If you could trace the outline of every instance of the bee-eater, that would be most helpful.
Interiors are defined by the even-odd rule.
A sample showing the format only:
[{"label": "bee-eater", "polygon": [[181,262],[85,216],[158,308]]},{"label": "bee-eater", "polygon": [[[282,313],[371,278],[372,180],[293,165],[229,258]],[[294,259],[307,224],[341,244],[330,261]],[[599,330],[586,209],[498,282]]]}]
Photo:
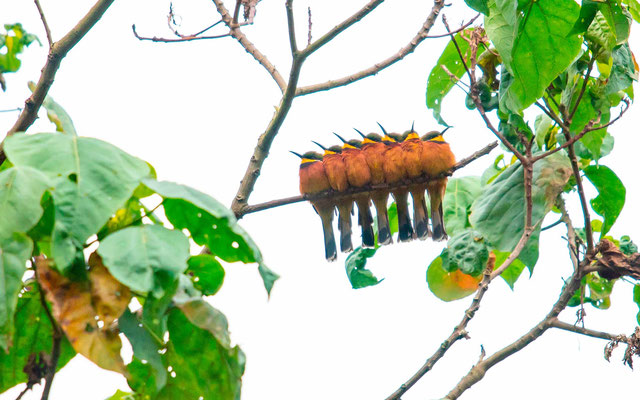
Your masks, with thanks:
[{"label": "bee-eater", "polygon": [[[342,148],[339,146],[333,146],[326,148],[320,144],[314,141],[314,143],[319,146],[324,150],[323,163],[328,180],[332,189],[338,192],[343,192],[349,188],[349,184],[347,176],[346,167],[342,153]],[[349,252],[353,250],[351,238],[351,216],[353,205],[353,198],[349,196],[341,196],[333,200],[338,208],[339,218],[339,222],[338,227],[340,231],[340,248],[342,252]]]},{"label": "bee-eater", "polygon": [[[300,190],[301,194],[313,194],[331,189],[331,187],[322,162],[323,158],[321,154],[311,151],[301,155],[292,151],[290,152],[301,158],[299,174],[300,180]],[[311,201],[311,203],[321,219],[323,229],[325,249],[325,258],[329,261],[335,261],[337,257],[336,245],[334,236],[332,223],[335,205],[334,200],[329,198],[325,198]]]},{"label": "bee-eater", "polygon": [[[422,137],[423,142],[423,151],[422,164],[424,173],[430,177],[434,177],[448,170],[456,164],[455,157],[451,151],[449,144],[445,142],[441,132],[432,131]],[[433,232],[432,236],[434,241],[440,241],[448,239],[444,224],[442,203],[444,196],[448,179],[446,178],[431,181],[427,183],[427,189],[430,200]]]},{"label": "bee-eater", "polygon": [[[350,187],[362,187],[371,184],[371,174],[365,157],[361,150],[361,141],[357,140],[351,140],[347,141],[339,135],[334,133],[343,143],[342,153],[346,168],[348,180]],[[370,194],[366,192],[354,194],[353,198],[358,208],[358,222],[361,227],[362,237],[362,247],[375,247],[375,238],[373,228],[373,218],[370,209]]]},{"label": "bee-eater", "polygon": [[[361,149],[365,157],[371,173],[371,184],[376,185],[385,183],[385,178],[383,166],[385,159],[385,154],[387,150],[387,146],[382,141],[382,137],[375,133],[371,133],[365,136],[362,132],[354,128],[363,138]],[[387,206],[389,190],[372,190],[371,195],[376,210],[378,221],[378,244],[385,245],[392,243],[389,225]]]},{"label": "bee-eater", "polygon": [[[411,129],[404,134],[401,146],[403,151],[404,163],[408,178],[413,179],[420,178],[423,174],[422,158],[423,148],[423,144],[418,134],[414,130],[412,125]],[[409,186],[409,190],[413,198],[414,222],[415,233],[419,239],[424,240],[429,236],[428,220],[425,196],[426,184],[414,184]]]},{"label": "bee-eater", "polygon": [[[385,176],[385,182],[390,183],[394,183],[406,180],[406,171],[404,161],[403,151],[400,144],[401,136],[393,133],[387,133],[385,129],[378,123],[384,134],[383,141],[387,147],[385,154],[385,161],[383,165],[383,169]],[[414,235],[409,214],[408,205],[408,189],[404,188],[397,188],[391,191],[397,205],[398,227],[399,233],[398,240],[404,242],[412,240]]]}]

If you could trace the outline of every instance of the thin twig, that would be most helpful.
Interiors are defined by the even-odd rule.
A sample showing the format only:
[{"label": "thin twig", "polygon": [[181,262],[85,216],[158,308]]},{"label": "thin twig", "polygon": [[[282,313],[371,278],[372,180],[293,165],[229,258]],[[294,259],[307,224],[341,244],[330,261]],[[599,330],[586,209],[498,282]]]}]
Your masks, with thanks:
[{"label": "thin twig", "polygon": [[50,49],[53,45],[53,41],[50,29],[41,6],[39,0],[34,0],[34,2],[38,10],[42,23],[43,23],[49,47]]},{"label": "thin twig", "polygon": [[23,391],[21,391],[15,400],[19,400],[32,388],[27,385]]},{"label": "thin twig", "polygon": [[136,38],[142,41],[149,41],[161,43],[175,43],[193,41],[198,40],[213,39],[217,39],[231,36],[230,33],[222,34],[218,35],[204,36],[184,36],[182,35],[178,38],[165,38],[153,36],[154,37],[147,37],[141,36],[137,33],[135,23],[132,27],[133,34]]},{"label": "thin twig", "polygon": [[308,33],[307,37],[308,41],[307,42],[307,46],[309,46],[312,42],[312,16],[311,7],[308,7]]},{"label": "thin twig", "polygon": [[581,90],[579,93],[578,97],[574,106],[565,120],[568,126],[570,125],[573,118],[577,110],[585,92],[587,87],[588,83],[593,67],[595,60],[595,55],[590,59]]},{"label": "thin twig", "polygon": [[[340,78],[331,80],[321,83],[300,87],[296,92],[296,96],[302,96],[321,91],[329,90],[338,87],[345,86],[365,78],[375,75],[381,71],[401,60],[414,51],[419,44],[428,38],[428,34],[441,10],[444,6],[444,0],[434,0],[434,5],[425,22],[418,32],[407,45],[402,48],[395,54],[379,62],[368,68],[347,76]],[[311,50],[315,51],[321,42],[328,34],[319,39],[303,50],[305,54]],[[382,3],[380,2],[370,2],[363,10],[372,3]],[[353,23],[362,18],[353,21]],[[354,18],[353,15],[350,20]]]},{"label": "thin twig", "polygon": [[549,225],[542,228],[541,227],[541,232],[551,229],[557,226],[563,222],[563,220],[562,218]]},{"label": "thin twig", "polygon": [[287,17],[288,33],[291,52],[294,56],[298,53],[298,49],[297,44],[295,30],[295,22],[293,12],[293,0],[286,0],[285,6],[286,10]]},{"label": "thin twig", "polygon": [[628,343],[628,340],[625,335],[615,335],[610,333],[589,329],[571,324],[561,321],[557,319],[552,319],[549,323],[550,327],[568,331],[591,337],[607,340],[614,340],[626,343]]},{"label": "thin twig", "polygon": [[9,112],[20,112],[24,109],[18,107],[13,109],[8,109],[0,110],[0,113]]},{"label": "thin twig", "polygon": [[[466,331],[466,327],[470,321],[475,315],[480,306],[481,301],[488,288],[491,278],[491,272],[495,263],[495,255],[490,260],[484,273],[483,278],[479,285],[475,295],[470,305],[465,312],[461,321],[454,329],[450,336],[441,344],[435,352],[415,374],[385,400],[397,400],[426,374],[430,371],[437,362],[441,359],[454,343],[463,338],[468,338],[468,334]],[[484,354],[484,348],[481,353]]]},{"label": "thin twig", "polygon": [[[262,52],[260,52],[241,30],[239,24],[231,16],[225,6],[223,0],[213,0],[214,3],[224,23],[230,30],[229,34],[240,43],[240,44],[265,70],[269,73],[280,89],[283,93],[287,88],[287,84],[277,69]],[[239,7],[240,0],[238,0],[235,7]]]},{"label": "thin twig", "polygon": [[436,177],[424,177],[405,182],[398,182],[391,184],[384,184],[353,188],[343,192],[326,191],[311,195],[299,195],[252,205],[248,205],[243,208],[240,213],[235,213],[238,217],[276,207],[308,200],[315,200],[329,197],[336,198],[353,195],[354,193],[358,193],[381,189],[388,189],[404,187],[408,187],[417,183],[423,183],[449,176],[455,171],[464,167],[473,161],[487,154],[497,146],[497,142],[493,142],[469,156],[461,160],[452,168]]},{"label": "thin twig", "polygon": [[[594,248],[593,235],[592,230],[589,210],[585,193],[578,163],[573,144],[568,146],[568,153],[572,168],[572,172],[575,179],[581,205],[585,226],[584,226],[587,245],[587,253],[590,254],[593,252]],[[571,139],[569,132],[563,130],[563,132],[567,141]]]},{"label": "thin twig", "polygon": [[566,207],[563,197],[559,197],[559,199],[556,203],[561,212],[561,219],[565,224],[567,228],[567,237],[569,253],[570,257],[574,270],[578,269],[579,258],[577,244],[578,237],[574,228]]},{"label": "thin twig", "polygon": [[[61,39],[53,44],[50,49],[46,64],[42,70],[39,80],[30,97],[26,100],[24,109],[11,129],[7,132],[7,136],[11,136],[17,132],[24,131],[35,122],[38,112],[50,88],[54,81],[57,70],[60,66],[61,62],[68,53],[100,19],[114,0],[98,0],[95,4],[81,20]],[[0,165],[7,158],[0,143]]]}]

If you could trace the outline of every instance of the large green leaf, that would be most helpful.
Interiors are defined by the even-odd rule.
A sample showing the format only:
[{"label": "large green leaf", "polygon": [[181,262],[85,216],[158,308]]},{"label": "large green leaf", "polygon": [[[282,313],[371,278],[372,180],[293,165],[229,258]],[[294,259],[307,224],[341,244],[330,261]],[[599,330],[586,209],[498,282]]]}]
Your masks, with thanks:
[{"label": "large green leaf", "polygon": [[448,262],[458,266],[459,270],[468,275],[476,276],[482,273],[486,267],[489,256],[489,249],[481,234],[472,229],[466,229],[453,236],[449,241],[447,245],[448,253]]},{"label": "large green leaf", "polygon": [[382,281],[375,277],[371,271],[365,268],[368,259],[374,256],[378,248],[366,248],[358,247],[346,258],[345,267],[347,276],[353,288],[358,289],[370,286],[376,285]]},{"label": "large green leaf", "polygon": [[[502,57],[505,65],[513,78],[503,100],[508,110],[518,113],[536,101],[556,76],[570,65],[580,50],[581,40],[577,34],[569,34],[579,15],[579,6],[572,0],[531,0],[523,8],[523,12],[517,14],[516,21],[512,22],[512,9],[507,13],[495,4],[491,9],[490,17],[486,18],[487,33]],[[511,4],[516,2],[504,2]]]},{"label": "large green leaf", "polygon": [[127,367],[130,374],[129,384],[138,394],[153,396],[166,384],[167,378],[166,366],[163,364],[161,356],[159,352],[161,349],[157,340],[152,336],[148,330],[144,328],[136,316],[127,309],[118,320],[118,325],[121,333],[125,335],[133,347],[134,359]]},{"label": "large green leaf", "polygon": [[52,236],[52,254],[58,269],[66,273],[77,252],[83,245],[87,238],[98,231],[115,212],[131,195],[142,179],[150,173],[146,163],[105,142],[90,138],[48,133],[41,133],[33,135],[16,134],[6,139],[5,150],[7,156],[15,166],[23,166],[35,168],[47,175],[54,181],[55,224]]},{"label": "large green leaf", "polygon": [[612,57],[613,61],[610,74],[605,89],[605,94],[611,94],[626,89],[632,85],[633,81],[638,79],[638,71],[636,71],[633,59],[633,56],[629,47],[628,42],[615,48],[612,53]]},{"label": "large green leaf", "polygon": [[[509,267],[500,275],[513,291],[514,285],[517,280],[521,275],[526,266],[521,260],[515,259]],[[509,256],[511,254],[507,252],[502,252],[495,250],[493,252],[496,257],[495,264],[495,268],[499,268]]]},{"label": "large green leaf", "polygon": [[[34,362],[43,356],[51,354],[53,340],[51,323],[40,301],[38,290],[35,284],[31,284],[28,291],[24,291],[19,297],[15,315],[15,328],[11,347],[8,352],[0,351],[0,393],[18,384],[27,382],[29,377],[23,370],[32,357]],[[62,336],[60,355],[57,366],[58,370],[65,366],[71,358],[75,356],[75,352],[64,335]]]},{"label": "large green leaf", "polygon": [[512,57],[512,51],[514,42],[517,32],[516,15],[517,17],[517,2],[513,1],[507,1],[493,0],[489,2],[490,15],[485,18],[485,29],[488,36],[496,48],[502,59],[504,64],[510,64]]},{"label": "large green leaf", "polygon": [[[447,125],[442,118],[440,114],[443,99],[455,84],[456,80],[449,75],[448,71],[456,77],[461,78],[465,72],[464,65],[452,39],[448,44],[434,67],[431,71],[428,80],[426,94],[426,101],[427,107],[433,110],[434,117],[442,124]],[[471,55],[469,43],[460,36],[463,35],[469,35],[474,29],[468,29],[456,35],[456,42],[467,63]],[[485,46],[480,46],[477,51],[478,56],[485,50]]]},{"label": "large green leaf", "polygon": [[606,235],[615,222],[621,211],[624,206],[626,195],[626,188],[615,173],[607,167],[602,165],[597,166],[591,165],[584,169],[585,175],[597,189],[599,194],[596,198],[591,200],[591,206],[597,214],[604,217],[604,220],[601,233],[601,238]]},{"label": "large green leaf", "polygon": [[176,229],[187,229],[191,234],[192,238],[197,244],[207,246],[213,255],[227,262],[241,261],[245,263],[258,263],[260,273],[268,294],[278,276],[267,268],[263,261],[261,252],[251,237],[237,222],[232,212],[210,196],[186,186],[170,182],[161,182],[150,179],[146,179],[143,183],[165,199],[163,203],[165,214]]},{"label": "large green leaf", "polygon": [[34,226],[40,219],[43,213],[43,209],[41,206],[41,200],[44,193],[51,185],[50,180],[43,174],[34,168],[23,166],[16,166],[0,172],[0,240],[8,238],[15,232],[26,232]]},{"label": "large green leaf", "polygon": [[123,229],[108,236],[101,242],[98,252],[102,258],[104,264],[116,279],[136,292],[144,294],[153,291],[162,295],[165,284],[161,280],[165,277],[170,277],[169,281],[173,281],[181,273],[187,269],[187,260],[189,256],[189,241],[180,231],[170,230],[158,225],[143,225]]},{"label": "large green leaf", "polygon": [[10,348],[14,332],[14,315],[18,299],[18,295],[22,287],[22,278],[26,271],[26,262],[31,256],[33,245],[32,241],[24,234],[15,233],[12,237],[0,241],[0,347],[6,351],[9,346]]},{"label": "large green leaf", "polygon": [[470,209],[473,202],[480,194],[482,190],[480,177],[474,176],[455,178],[450,179],[447,186],[443,206],[443,212],[446,229],[450,236],[454,236],[465,229],[470,227],[469,218]]},{"label": "large green leaf", "polygon": [[[484,188],[482,193],[472,205],[470,219],[471,223],[496,250],[504,252],[512,252],[524,232],[525,214],[524,171],[520,164],[516,163],[503,172],[498,178]],[[571,175],[571,167],[568,159],[563,153],[558,152],[535,163],[533,170],[532,201],[532,224],[538,224],[552,207],[556,199]],[[519,257],[530,269],[534,266],[538,257],[538,248],[539,226],[533,234]]]},{"label": "large green leaf", "polygon": [[487,15],[489,14],[488,1],[489,0],[465,0],[465,2],[468,6],[474,10],[484,14]]},{"label": "large green leaf", "polygon": [[215,257],[209,254],[203,254],[199,255],[193,256],[188,260],[188,268],[186,272],[191,278],[195,287],[202,292],[205,296],[214,295],[220,289],[223,283],[225,275],[225,270]]},{"label": "large green leaf", "polygon": [[241,378],[244,372],[245,360],[244,353],[237,346],[229,350],[224,348],[208,330],[197,327],[187,318],[181,310],[173,308],[169,315],[168,326],[171,340],[164,358],[167,365],[171,367],[172,375],[167,384],[160,392],[155,399],[159,400],[192,399],[198,398],[222,400],[239,400],[241,390]]},{"label": "large green leaf", "polygon": [[616,38],[616,44],[618,45],[626,42],[630,34],[631,20],[631,15],[619,5],[619,0],[606,0],[599,3],[599,9],[614,33]]}]

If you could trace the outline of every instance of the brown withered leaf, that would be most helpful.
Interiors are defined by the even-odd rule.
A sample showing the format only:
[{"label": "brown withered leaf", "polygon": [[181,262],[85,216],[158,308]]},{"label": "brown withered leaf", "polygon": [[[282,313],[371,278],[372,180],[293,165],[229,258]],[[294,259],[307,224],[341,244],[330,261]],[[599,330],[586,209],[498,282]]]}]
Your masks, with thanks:
[{"label": "brown withered leaf", "polygon": [[605,238],[597,245],[596,251],[601,255],[597,259],[597,271],[600,276],[607,279],[616,279],[622,276],[629,276],[640,280],[640,253],[635,253],[629,256],[623,254],[619,248],[613,243]]},{"label": "brown withered leaf", "polygon": [[90,288],[93,305],[97,313],[98,318],[108,327],[118,318],[119,318],[127,307],[131,298],[131,293],[129,288],[123,285],[112,276],[103,264],[100,256],[95,252],[90,255],[88,262],[90,268],[88,274],[90,281]]},{"label": "brown withered leaf", "polygon": [[74,349],[102,368],[120,373],[127,376],[127,372],[120,354],[122,343],[116,331],[110,330],[106,325],[101,329],[98,325],[97,312],[92,303],[92,296],[88,283],[71,281],[50,267],[50,261],[39,256],[36,260],[36,267],[38,280],[52,306],[53,315],[66,335]]}]

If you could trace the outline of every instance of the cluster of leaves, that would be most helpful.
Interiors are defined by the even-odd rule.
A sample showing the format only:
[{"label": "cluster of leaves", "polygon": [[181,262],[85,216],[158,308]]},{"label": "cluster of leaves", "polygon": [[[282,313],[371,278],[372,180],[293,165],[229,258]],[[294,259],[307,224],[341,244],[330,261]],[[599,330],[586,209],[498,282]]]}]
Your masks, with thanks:
[{"label": "cluster of leaves", "polygon": [[[260,251],[249,235],[240,227],[231,211],[209,196],[184,185],[156,180],[154,169],[148,164],[103,141],[77,136],[69,116],[51,99],[44,103],[57,128],[56,133],[17,134],[6,139],[4,146],[7,158],[0,173],[0,345],[0,393],[21,382],[38,382],[43,376],[29,372],[51,368],[27,368],[51,352],[55,325],[64,332],[57,368],[62,367],[78,352],[99,366],[122,374],[129,382],[133,398],[166,399],[192,397],[238,399],[245,360],[240,348],[231,344],[225,316],[206,302],[204,297],[216,294],[224,281],[225,271],[221,262],[257,263],[268,293],[278,277],[265,266]],[[120,354],[122,343],[119,333],[123,333],[133,348],[133,360],[125,366]],[[190,250],[205,246],[209,253],[192,255]],[[44,309],[46,298],[52,311]],[[147,203],[157,204],[151,211]],[[155,214],[162,211],[164,219]]]},{"label": "cluster of leaves", "polygon": [[4,92],[6,85],[3,75],[5,73],[15,72],[21,67],[21,62],[17,55],[22,53],[25,47],[28,46],[35,41],[40,42],[36,35],[27,33],[19,22],[15,24],[5,24],[4,26],[6,33],[0,33],[0,86]]}]

